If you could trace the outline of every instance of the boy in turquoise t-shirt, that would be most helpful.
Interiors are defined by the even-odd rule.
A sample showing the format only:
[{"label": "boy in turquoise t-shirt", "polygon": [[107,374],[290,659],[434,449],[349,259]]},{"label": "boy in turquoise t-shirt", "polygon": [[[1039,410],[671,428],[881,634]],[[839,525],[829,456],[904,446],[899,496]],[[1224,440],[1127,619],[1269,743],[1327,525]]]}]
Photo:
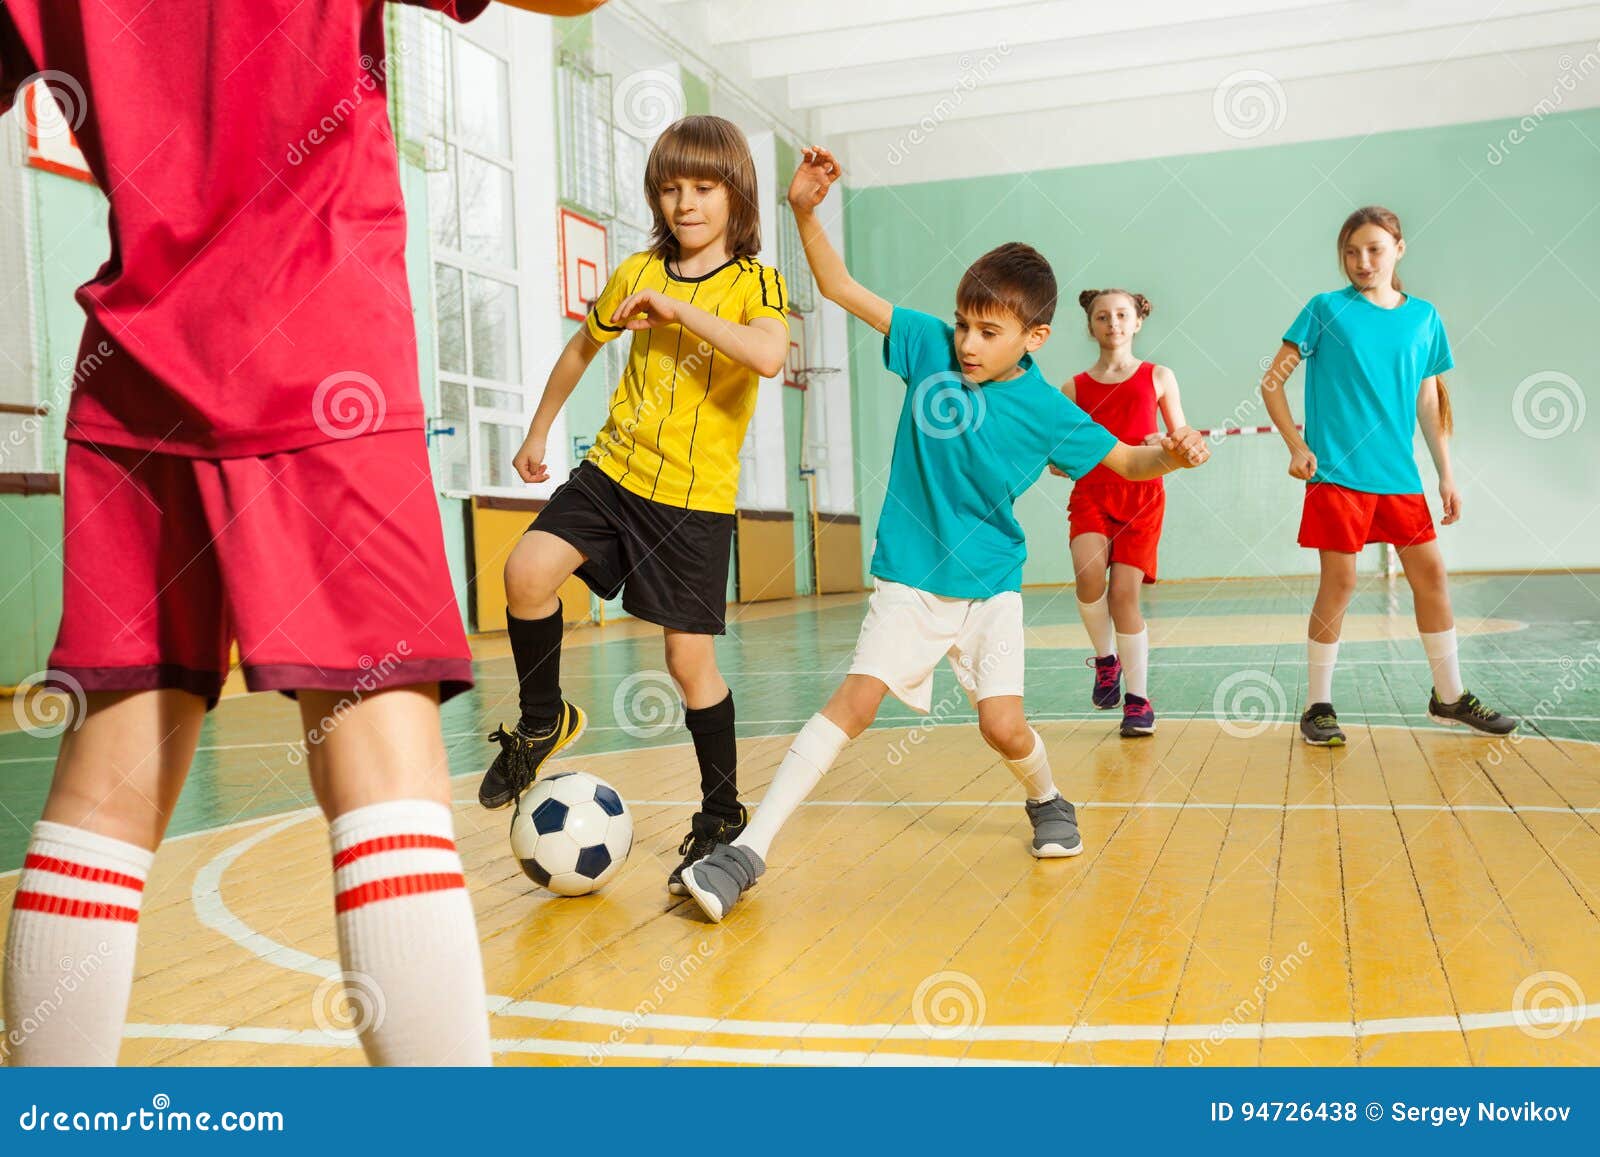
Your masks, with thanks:
[{"label": "boy in turquoise t-shirt", "polygon": [[1074,808],[1055,787],[1042,740],[1027,722],[1022,705],[1024,661],[1021,573],[1027,547],[1012,504],[1051,464],[1077,478],[1102,462],[1125,478],[1144,479],[1205,461],[1209,453],[1200,435],[1187,427],[1174,431],[1158,445],[1134,447],[1121,443],[1040,375],[1031,356],[1047,339],[1058,291],[1048,262],[1029,245],[1004,244],[973,263],[956,290],[956,325],[885,301],[854,281],[813,215],[841,170],[825,149],[810,149],[788,190],[808,260],[822,294],[885,335],[884,365],[907,383],[871,568],[875,584],[850,671],[828,704],[807,722],[784,759],[757,813],[740,836],[684,870],[684,885],[710,918],[719,921],[764,871],[771,841],[849,741],[870,726],[889,692],[917,711],[930,710],[933,672],[945,657],[977,709],[980,731],[1025,788],[1035,858],[1073,856],[1083,851]]}]

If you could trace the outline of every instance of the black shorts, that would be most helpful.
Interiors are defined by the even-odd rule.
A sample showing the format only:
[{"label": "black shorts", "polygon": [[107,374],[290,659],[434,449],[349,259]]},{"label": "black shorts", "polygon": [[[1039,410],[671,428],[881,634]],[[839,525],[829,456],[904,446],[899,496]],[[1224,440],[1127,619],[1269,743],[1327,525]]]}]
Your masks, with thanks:
[{"label": "black shorts", "polygon": [[621,486],[586,459],[554,493],[529,529],[556,535],[580,551],[587,559],[574,573],[603,599],[614,599],[621,591],[623,608],[632,616],[668,628],[702,634],[723,634],[734,515],[668,506],[642,497]]}]

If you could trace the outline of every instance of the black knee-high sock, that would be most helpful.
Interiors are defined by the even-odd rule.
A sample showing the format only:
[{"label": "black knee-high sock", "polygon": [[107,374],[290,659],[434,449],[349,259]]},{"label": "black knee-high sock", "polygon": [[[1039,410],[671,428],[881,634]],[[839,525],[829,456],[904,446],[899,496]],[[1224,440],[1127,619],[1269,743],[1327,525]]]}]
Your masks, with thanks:
[{"label": "black knee-high sock", "polygon": [[507,612],[508,632],[519,682],[520,728],[528,735],[547,730],[559,715],[562,698],[560,687],[560,663],[563,628],[562,610],[559,601],[556,611],[544,619],[521,620]]},{"label": "black knee-high sock", "polygon": [[736,766],[735,711],[731,690],[725,699],[711,707],[685,710],[685,723],[692,736],[701,774],[702,812],[733,824],[739,822],[743,813],[738,797]]}]

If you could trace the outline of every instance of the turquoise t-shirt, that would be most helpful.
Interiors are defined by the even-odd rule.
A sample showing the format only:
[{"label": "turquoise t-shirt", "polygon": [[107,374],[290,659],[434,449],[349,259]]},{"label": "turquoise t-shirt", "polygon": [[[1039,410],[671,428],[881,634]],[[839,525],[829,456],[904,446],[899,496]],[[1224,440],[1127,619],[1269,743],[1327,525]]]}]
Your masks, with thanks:
[{"label": "turquoise t-shirt", "polygon": [[908,384],[896,435],[889,479],[870,570],[872,575],[945,597],[978,599],[1020,589],[1026,543],[1012,504],[1053,464],[1074,478],[1082,477],[1111,451],[1118,440],[1040,375],[1030,355],[1021,362],[1024,373],[1008,381],[971,385],[963,380],[953,346],[954,330],[948,323],[919,311],[896,307],[883,346],[884,365]]},{"label": "turquoise t-shirt", "polygon": [[1413,450],[1418,395],[1422,380],[1454,367],[1442,320],[1431,303],[1411,295],[1393,309],[1380,308],[1350,285],[1342,290],[1316,295],[1306,305],[1282,338],[1299,346],[1306,363],[1305,437],[1319,466],[1312,480],[1376,494],[1418,494],[1423,489]]}]

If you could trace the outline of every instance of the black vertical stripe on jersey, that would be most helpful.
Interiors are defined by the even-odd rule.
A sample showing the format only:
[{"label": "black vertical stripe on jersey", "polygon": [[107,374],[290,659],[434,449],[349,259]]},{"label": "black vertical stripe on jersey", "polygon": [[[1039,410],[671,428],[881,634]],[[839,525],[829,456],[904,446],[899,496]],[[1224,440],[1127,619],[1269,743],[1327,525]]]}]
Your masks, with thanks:
[{"label": "black vertical stripe on jersey", "polygon": [[[708,396],[712,385],[716,351],[713,346],[711,359],[708,363],[705,390],[700,401],[696,403],[690,441],[686,456],[690,469],[690,478],[684,499],[684,506],[687,510],[696,478],[693,454],[694,443],[697,435],[698,421],[701,407]],[[745,267],[741,264],[740,271],[729,285],[715,311],[715,316],[720,317],[722,305],[729,299],[745,271]]]},{"label": "black vertical stripe on jersey", "polygon": [[[634,431],[640,423],[646,402],[645,391],[649,381],[649,357],[654,331],[654,327],[644,330],[647,336],[643,359],[644,371],[640,379],[640,401],[634,415]],[[631,443],[622,478],[618,480],[620,484],[631,472],[631,462],[637,447],[637,436],[634,432],[630,437]],[[671,278],[663,261],[662,266],[663,275],[666,279],[660,291],[665,293],[670,283]]]},{"label": "black vertical stripe on jersey", "polygon": [[[656,450],[658,457],[658,468],[649,498],[653,500],[659,486],[659,480],[665,464],[665,456],[662,435],[665,421],[670,419],[675,408],[675,394],[678,372],[681,361],[681,348],[685,327],[680,323],[677,343],[674,354],[672,382],[669,393],[669,410],[658,423]],[[701,284],[697,282],[687,303],[693,304]],[[709,371],[706,385],[709,390]]]}]

